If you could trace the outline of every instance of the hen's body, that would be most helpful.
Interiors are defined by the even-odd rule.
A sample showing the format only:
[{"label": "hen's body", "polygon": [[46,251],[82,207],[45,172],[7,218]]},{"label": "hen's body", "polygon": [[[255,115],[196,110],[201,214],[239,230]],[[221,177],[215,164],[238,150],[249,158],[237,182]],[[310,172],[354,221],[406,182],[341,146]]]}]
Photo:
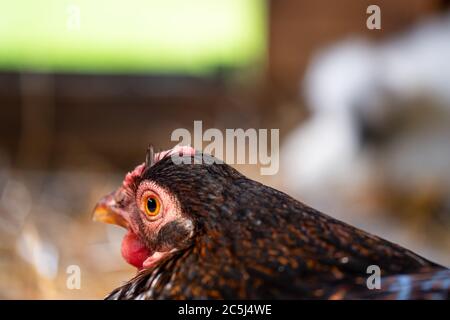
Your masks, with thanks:
[{"label": "hen's body", "polygon": [[[133,279],[110,294],[108,299],[199,299],[203,298],[250,299],[369,298],[385,298],[424,297],[421,292],[429,292],[420,279],[430,280],[435,272],[441,272],[433,286],[440,298],[448,298],[450,272],[445,269],[401,247],[338,221],[305,205],[283,193],[247,178],[226,164],[191,164],[175,165],[170,158],[164,158],[148,168],[142,179],[151,180],[177,197],[183,211],[194,221],[195,235],[188,246],[169,255],[153,268],[143,270]],[[369,290],[365,284],[369,275],[366,268],[371,265],[378,265],[383,278],[381,290]],[[408,283],[397,275],[418,274],[410,277]]]}]

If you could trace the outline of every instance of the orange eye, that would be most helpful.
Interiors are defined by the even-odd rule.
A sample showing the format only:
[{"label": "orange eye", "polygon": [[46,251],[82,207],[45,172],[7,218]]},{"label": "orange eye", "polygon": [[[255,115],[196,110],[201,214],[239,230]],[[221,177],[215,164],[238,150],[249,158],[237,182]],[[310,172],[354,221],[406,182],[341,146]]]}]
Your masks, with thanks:
[{"label": "orange eye", "polygon": [[160,203],[156,196],[151,195],[144,198],[144,206],[146,214],[153,217],[159,214],[160,210]]}]

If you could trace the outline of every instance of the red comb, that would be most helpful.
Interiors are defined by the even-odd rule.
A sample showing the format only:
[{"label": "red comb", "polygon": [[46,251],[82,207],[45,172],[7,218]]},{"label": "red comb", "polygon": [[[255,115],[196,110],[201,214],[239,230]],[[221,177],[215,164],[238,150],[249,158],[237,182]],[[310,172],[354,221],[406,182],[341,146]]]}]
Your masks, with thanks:
[{"label": "red comb", "polygon": [[167,156],[171,156],[172,155],[177,154],[180,156],[187,156],[191,155],[194,156],[196,152],[196,150],[190,146],[182,146],[178,145],[173,148],[166,151],[160,152],[156,154],[154,159],[155,163],[163,158]]},{"label": "red comb", "polygon": [[[196,152],[195,149],[189,146],[175,146],[175,147],[166,151],[159,152],[154,155],[153,164],[154,164],[162,159],[167,156],[170,156],[174,154],[177,154],[181,156],[191,155],[195,155]],[[126,174],[125,178],[123,182],[123,188],[129,188],[134,183],[137,178],[141,177],[144,172],[146,168],[146,163],[141,163],[143,164],[138,165],[134,170]]]}]

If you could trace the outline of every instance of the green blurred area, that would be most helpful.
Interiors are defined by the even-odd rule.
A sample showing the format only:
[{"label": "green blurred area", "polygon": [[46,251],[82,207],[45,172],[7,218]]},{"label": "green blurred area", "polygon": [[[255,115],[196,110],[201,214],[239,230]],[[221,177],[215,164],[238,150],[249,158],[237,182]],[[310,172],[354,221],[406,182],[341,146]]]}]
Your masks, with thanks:
[{"label": "green blurred area", "polygon": [[143,72],[203,74],[212,72],[219,68],[236,68],[250,65],[261,61],[265,53],[266,39],[266,3],[262,0],[163,0],[94,0],[16,0],[12,1],[0,0],[0,70],[19,70],[75,72]]}]

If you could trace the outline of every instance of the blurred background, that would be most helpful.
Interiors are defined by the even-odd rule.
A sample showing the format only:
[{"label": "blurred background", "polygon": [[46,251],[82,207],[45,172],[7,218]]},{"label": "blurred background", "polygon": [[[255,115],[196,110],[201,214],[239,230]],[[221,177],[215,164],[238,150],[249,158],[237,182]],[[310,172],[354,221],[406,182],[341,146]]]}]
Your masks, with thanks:
[{"label": "blurred background", "polygon": [[[203,120],[203,128],[280,128],[280,172],[274,176],[260,176],[257,166],[236,166],[239,170],[253,179],[275,187],[328,214],[407,247],[432,260],[450,267],[450,58],[450,2],[445,0],[334,1],[316,0],[164,0],[91,1],[77,0],[0,1],[0,299],[98,299],[136,273],[120,256],[120,245],[124,230],[91,221],[92,210],[98,198],[118,187],[125,173],[144,160],[145,149],[149,143],[160,149],[171,148],[170,133],[177,128],[193,129],[193,120]],[[368,5],[377,4],[381,10],[381,30],[369,30],[366,25]],[[67,267],[78,264],[81,271],[81,289],[72,291],[66,287]]]}]

